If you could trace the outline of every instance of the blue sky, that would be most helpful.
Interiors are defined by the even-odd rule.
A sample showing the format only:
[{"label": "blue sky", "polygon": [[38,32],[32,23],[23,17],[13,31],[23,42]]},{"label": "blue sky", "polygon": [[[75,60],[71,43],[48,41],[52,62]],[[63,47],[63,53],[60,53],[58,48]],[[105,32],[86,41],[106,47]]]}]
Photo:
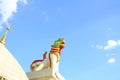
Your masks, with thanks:
[{"label": "blue sky", "polygon": [[69,0],[34,0],[13,0],[13,2],[9,0],[0,0],[0,36],[2,36],[8,23],[11,25],[11,29],[9,32],[6,42],[6,46],[18,61],[26,72],[29,72],[30,70],[29,66],[33,60],[42,58],[42,54],[46,51],[49,52],[50,48],[50,47],[57,38],[62,37],[66,40],[66,45],[64,50],[62,51],[60,65],[59,64],[60,73],[68,80],[120,80],[120,45],[120,1],[118,0],[73,0],[75,1]]}]

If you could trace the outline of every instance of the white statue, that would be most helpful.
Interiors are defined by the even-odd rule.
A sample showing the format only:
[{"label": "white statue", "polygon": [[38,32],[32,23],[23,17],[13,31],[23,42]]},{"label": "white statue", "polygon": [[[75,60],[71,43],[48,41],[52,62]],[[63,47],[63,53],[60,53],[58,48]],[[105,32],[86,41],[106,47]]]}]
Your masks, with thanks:
[{"label": "white statue", "polygon": [[52,44],[50,52],[47,58],[46,56],[47,52],[46,51],[43,55],[43,60],[36,60],[32,62],[31,67],[31,71],[47,70],[50,70],[50,72],[48,75],[47,73],[44,75],[42,76],[51,76],[55,79],[53,80],[65,80],[63,76],[62,78],[62,76],[59,72],[59,68],[58,70],[60,59],[60,55],[61,51],[64,47],[65,43],[65,40],[63,38],[59,38],[59,39],[55,41],[53,45]]}]

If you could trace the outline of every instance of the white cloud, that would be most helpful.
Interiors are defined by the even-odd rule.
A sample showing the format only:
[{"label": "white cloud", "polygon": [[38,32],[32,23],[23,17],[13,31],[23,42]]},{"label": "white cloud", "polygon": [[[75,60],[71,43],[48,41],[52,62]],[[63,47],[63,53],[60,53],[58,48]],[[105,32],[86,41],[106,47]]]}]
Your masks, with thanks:
[{"label": "white cloud", "polygon": [[0,0],[0,27],[3,23],[8,24],[8,20],[13,14],[14,13],[18,12],[17,11],[17,3],[20,2],[24,2],[22,3],[27,4],[27,0]]},{"label": "white cloud", "polygon": [[111,58],[106,62],[109,63],[115,63],[116,61],[116,59],[115,58]]},{"label": "white cloud", "polygon": [[92,48],[94,48],[94,47],[98,49],[109,50],[114,48],[118,46],[120,46],[120,40],[108,40],[107,43],[107,45],[103,46],[105,45],[91,45]]},{"label": "white cloud", "polygon": [[112,40],[108,40],[107,42],[107,46],[104,46],[104,50],[108,50],[114,48],[119,45],[120,45],[120,41],[118,40],[119,41]]}]

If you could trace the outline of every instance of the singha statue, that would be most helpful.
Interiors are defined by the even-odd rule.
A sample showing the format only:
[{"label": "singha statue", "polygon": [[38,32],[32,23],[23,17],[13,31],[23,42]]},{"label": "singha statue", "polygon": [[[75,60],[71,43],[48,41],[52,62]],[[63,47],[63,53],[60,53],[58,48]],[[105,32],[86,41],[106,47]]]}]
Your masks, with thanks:
[{"label": "singha statue", "polygon": [[[43,77],[46,76],[51,76],[54,78],[50,80],[65,80],[63,76],[59,73],[58,67],[59,65],[61,52],[65,45],[65,40],[63,38],[59,38],[59,39],[55,41],[53,45],[52,44],[51,49],[47,57],[46,56],[47,52],[46,51],[43,55],[43,59],[41,60],[37,60],[33,61],[30,67],[31,69],[31,71],[39,71],[41,70],[44,71],[42,70],[46,71],[46,72],[43,76]],[[48,69],[49,71],[49,73],[47,73]]]}]

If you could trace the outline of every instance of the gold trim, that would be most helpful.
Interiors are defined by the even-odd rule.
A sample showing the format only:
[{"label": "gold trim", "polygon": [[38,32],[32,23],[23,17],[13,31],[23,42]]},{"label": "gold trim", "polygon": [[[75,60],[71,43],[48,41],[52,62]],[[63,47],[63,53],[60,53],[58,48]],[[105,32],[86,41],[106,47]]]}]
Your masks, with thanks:
[{"label": "gold trim", "polygon": [[3,36],[0,40],[0,43],[4,44],[4,46],[6,42],[5,42],[7,34],[10,29],[10,25],[8,25],[8,28],[7,26],[6,31]]}]

